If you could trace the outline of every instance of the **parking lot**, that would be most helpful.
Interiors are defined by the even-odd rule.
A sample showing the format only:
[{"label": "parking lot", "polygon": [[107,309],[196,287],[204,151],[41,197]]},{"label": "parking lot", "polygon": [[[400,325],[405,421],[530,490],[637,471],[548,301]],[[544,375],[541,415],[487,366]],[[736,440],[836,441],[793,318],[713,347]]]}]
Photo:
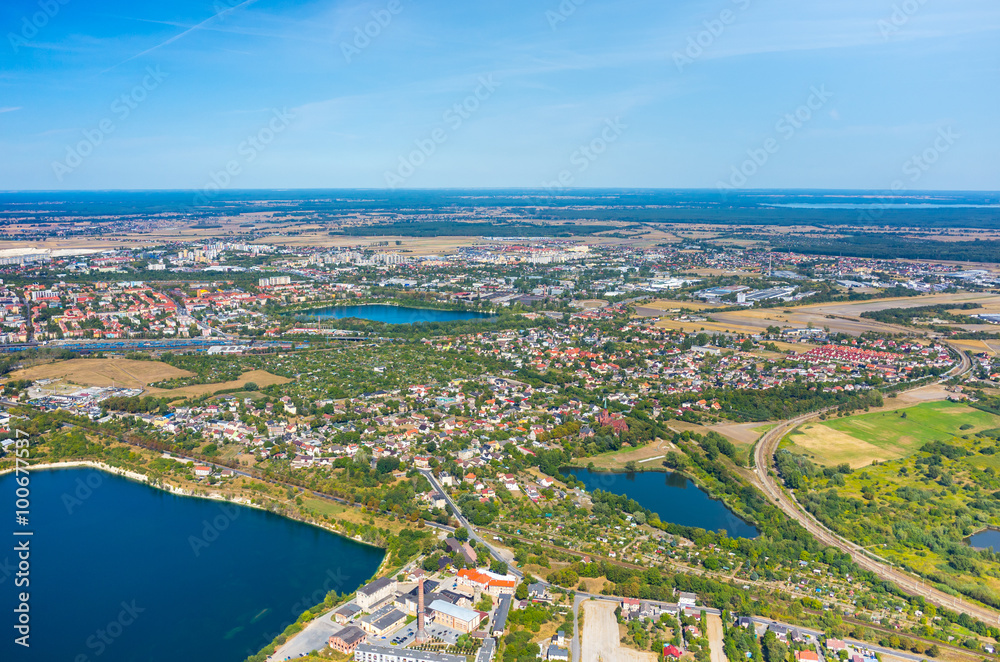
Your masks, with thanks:
[{"label": "parking lot", "polygon": [[[391,634],[380,637],[369,637],[369,640],[378,643],[404,647],[413,642],[416,634],[416,622],[412,622]],[[456,630],[431,623],[425,627],[428,635],[452,645],[456,643],[459,637],[462,633]]]}]

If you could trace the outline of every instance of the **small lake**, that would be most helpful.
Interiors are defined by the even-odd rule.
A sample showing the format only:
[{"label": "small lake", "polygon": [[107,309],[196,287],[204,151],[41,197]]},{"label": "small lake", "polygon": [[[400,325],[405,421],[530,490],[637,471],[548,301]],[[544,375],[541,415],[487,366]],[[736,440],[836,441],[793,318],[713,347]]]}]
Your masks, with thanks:
[{"label": "small lake", "polygon": [[493,317],[492,314],[473,311],[428,309],[381,304],[361,305],[337,306],[305,311],[299,315],[312,319],[334,319],[357,318],[392,324],[412,324],[424,322],[446,322],[476,319],[487,319]]},{"label": "small lake", "polygon": [[0,500],[12,519],[3,537],[8,541],[0,551],[0,660],[107,662],[240,662],[269,643],[306,609],[322,601],[328,591],[351,592],[373,575],[384,557],[381,550],[260,510],[205,499],[177,496],[110,474],[80,467],[31,473],[30,560],[31,647],[27,650],[13,643],[14,576],[3,569],[18,565],[11,540],[16,487],[13,475],[0,476]]},{"label": "small lake", "polygon": [[726,531],[730,537],[755,538],[759,533],[756,528],[737,517],[722,501],[713,499],[693,482],[682,475],[672,472],[605,473],[590,471],[584,468],[563,469],[584,483],[588,491],[598,489],[629,497],[658,515],[662,521],[692,527],[715,531]]},{"label": "small lake", "polygon": [[978,549],[984,549],[988,548],[995,552],[1000,550],[1000,530],[992,529],[985,529],[969,537],[968,542],[971,547]]}]

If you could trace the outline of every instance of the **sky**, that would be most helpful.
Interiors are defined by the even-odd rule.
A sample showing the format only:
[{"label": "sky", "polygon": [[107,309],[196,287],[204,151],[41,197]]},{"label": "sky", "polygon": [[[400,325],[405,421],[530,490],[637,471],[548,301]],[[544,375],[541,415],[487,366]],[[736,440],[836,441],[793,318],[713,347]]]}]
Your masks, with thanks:
[{"label": "sky", "polygon": [[993,0],[478,0],[446,3],[429,0],[315,1],[279,0],[4,0],[0,19],[0,190],[153,189],[534,187],[762,188],[1000,190],[1000,4]]}]

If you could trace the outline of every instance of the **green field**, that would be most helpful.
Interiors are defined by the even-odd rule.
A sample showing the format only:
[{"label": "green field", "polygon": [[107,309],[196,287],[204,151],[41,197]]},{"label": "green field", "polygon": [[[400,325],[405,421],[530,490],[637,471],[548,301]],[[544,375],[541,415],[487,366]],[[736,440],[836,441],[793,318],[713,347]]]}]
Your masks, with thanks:
[{"label": "green field", "polygon": [[808,423],[798,428],[787,437],[782,446],[798,453],[804,454],[817,463],[828,466],[846,463],[856,468],[870,464],[874,461],[884,461],[910,455],[925,444],[934,441],[946,441],[954,436],[973,434],[985,430],[1000,427],[1000,417],[957,403],[943,401],[922,404],[900,410],[870,413],[822,422]]}]

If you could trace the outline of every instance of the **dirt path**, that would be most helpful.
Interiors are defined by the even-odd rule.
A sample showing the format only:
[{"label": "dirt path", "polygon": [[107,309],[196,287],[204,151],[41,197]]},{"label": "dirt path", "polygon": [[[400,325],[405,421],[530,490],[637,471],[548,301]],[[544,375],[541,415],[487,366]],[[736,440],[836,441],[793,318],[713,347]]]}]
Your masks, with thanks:
[{"label": "dirt path", "polygon": [[657,658],[656,654],[637,651],[622,647],[619,638],[619,628],[614,612],[617,604],[602,600],[587,600],[582,605],[584,612],[584,626],[582,634],[582,647],[581,662],[655,662]]},{"label": "dirt path", "polygon": [[710,645],[711,662],[728,662],[727,658],[724,652],[723,629],[721,618],[717,615],[707,614],[707,633]]}]

